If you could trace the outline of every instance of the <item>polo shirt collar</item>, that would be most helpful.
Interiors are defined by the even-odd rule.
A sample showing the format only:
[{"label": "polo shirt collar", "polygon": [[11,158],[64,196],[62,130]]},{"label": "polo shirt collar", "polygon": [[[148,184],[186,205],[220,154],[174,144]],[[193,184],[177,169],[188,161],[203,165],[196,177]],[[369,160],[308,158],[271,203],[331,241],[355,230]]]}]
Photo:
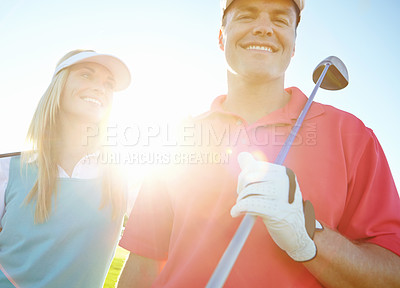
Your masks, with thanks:
[{"label": "polo shirt collar", "polygon": [[[301,90],[296,87],[292,87],[285,89],[291,96],[290,101],[284,107],[273,112],[263,117],[256,122],[260,125],[283,124],[292,124],[299,116],[308,99],[302,92]],[[239,117],[241,117],[237,115],[228,111],[224,110],[223,104],[226,99],[227,95],[221,95],[214,100],[209,111],[198,118],[206,118],[211,115],[217,113]],[[307,120],[323,114],[325,110],[321,104],[317,103],[313,103],[308,112],[305,118]]]}]

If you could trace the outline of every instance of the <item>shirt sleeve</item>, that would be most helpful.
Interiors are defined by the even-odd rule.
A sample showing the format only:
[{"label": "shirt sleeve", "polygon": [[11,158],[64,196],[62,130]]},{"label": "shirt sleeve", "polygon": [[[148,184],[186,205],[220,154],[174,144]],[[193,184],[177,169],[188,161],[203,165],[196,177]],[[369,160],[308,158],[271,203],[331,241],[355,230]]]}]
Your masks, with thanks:
[{"label": "shirt sleeve", "polygon": [[162,178],[154,176],[146,178],[140,190],[125,228],[122,239],[118,245],[132,252],[141,256],[157,260],[166,260],[168,256],[168,251],[173,219],[173,213],[166,185]]},{"label": "shirt sleeve", "polygon": [[346,204],[345,211],[341,219],[338,229],[344,235],[353,240],[373,243],[390,250],[400,256],[400,199],[388,163],[381,146],[371,129],[367,129],[368,135],[367,140],[362,142],[359,148],[361,152],[350,170],[348,185],[348,197]]},{"label": "shirt sleeve", "polygon": [[4,214],[5,210],[5,191],[8,185],[9,173],[11,157],[6,157],[4,158],[0,158],[0,228],[1,226],[1,220]]}]

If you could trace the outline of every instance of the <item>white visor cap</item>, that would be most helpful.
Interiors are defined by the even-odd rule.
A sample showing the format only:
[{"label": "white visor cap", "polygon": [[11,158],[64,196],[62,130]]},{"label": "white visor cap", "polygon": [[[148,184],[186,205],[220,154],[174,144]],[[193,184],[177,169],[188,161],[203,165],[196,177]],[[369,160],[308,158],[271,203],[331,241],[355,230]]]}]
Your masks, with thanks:
[{"label": "white visor cap", "polygon": [[114,78],[116,82],[116,86],[114,91],[120,91],[126,89],[129,85],[131,81],[131,76],[128,68],[121,60],[116,57],[112,55],[106,54],[101,54],[96,52],[90,51],[84,51],[86,52],[81,52],[70,57],[58,65],[55,70],[54,76],[60,71],[65,68],[69,67],[75,64],[88,62],[97,63],[104,66],[110,71]]}]

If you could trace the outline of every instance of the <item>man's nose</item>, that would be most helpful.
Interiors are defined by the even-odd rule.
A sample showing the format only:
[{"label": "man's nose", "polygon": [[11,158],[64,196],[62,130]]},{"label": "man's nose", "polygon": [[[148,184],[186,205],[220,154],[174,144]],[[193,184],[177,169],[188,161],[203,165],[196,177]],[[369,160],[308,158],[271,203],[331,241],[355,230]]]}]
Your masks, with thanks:
[{"label": "man's nose", "polygon": [[259,16],[255,23],[255,25],[253,29],[253,33],[254,35],[263,36],[272,36],[274,32],[273,28],[273,24],[268,16]]}]

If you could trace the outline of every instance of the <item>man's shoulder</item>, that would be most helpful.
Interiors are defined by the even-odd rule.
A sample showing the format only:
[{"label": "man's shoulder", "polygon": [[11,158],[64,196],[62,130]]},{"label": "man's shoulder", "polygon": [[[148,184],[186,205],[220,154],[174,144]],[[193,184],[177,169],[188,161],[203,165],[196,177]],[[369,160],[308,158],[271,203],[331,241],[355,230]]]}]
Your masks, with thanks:
[{"label": "man's shoulder", "polygon": [[211,121],[217,117],[218,113],[214,113],[216,112],[212,110],[210,110],[200,114],[188,117],[183,121],[182,120],[182,124],[186,125],[191,124],[195,125],[198,124],[202,124]]},{"label": "man's shoulder", "polygon": [[228,95],[218,95],[212,102],[209,110],[194,116],[192,116],[187,120],[196,123],[205,121],[214,117],[219,114],[218,112],[226,113],[222,107],[223,103]]},{"label": "man's shoulder", "polygon": [[353,114],[343,110],[337,108],[330,105],[318,103],[313,104],[320,105],[324,108],[324,112],[321,118],[318,122],[318,129],[325,131],[324,134],[333,139],[334,138],[340,139],[344,146],[348,146],[348,145],[360,148],[371,141],[376,143],[377,139],[372,129],[366,126],[363,121]]},{"label": "man's shoulder", "polygon": [[331,105],[319,103],[315,103],[316,105],[320,105],[324,110],[324,114],[326,118],[327,116],[328,121],[332,121],[338,125],[343,126],[350,128],[367,128],[362,120],[355,115],[347,111],[338,108]]}]

